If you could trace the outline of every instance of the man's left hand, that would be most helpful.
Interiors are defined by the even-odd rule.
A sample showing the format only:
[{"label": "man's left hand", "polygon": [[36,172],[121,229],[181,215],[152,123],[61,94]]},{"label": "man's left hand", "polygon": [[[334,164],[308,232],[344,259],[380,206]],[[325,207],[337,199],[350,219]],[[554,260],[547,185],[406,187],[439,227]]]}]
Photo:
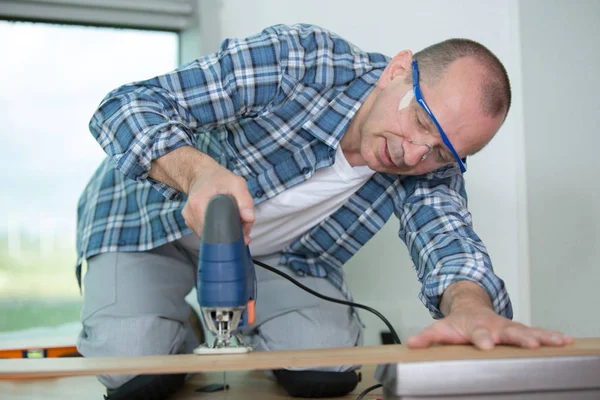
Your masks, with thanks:
[{"label": "man's left hand", "polygon": [[472,344],[476,347],[483,350],[492,349],[496,344],[513,345],[530,349],[542,346],[562,346],[573,343],[573,338],[564,334],[539,328],[529,327],[499,315],[492,309],[487,296],[475,285],[466,282],[454,286],[446,298],[442,300],[443,311],[446,310],[446,317],[433,323],[414,336],[409,337],[406,344],[410,348],[424,348],[436,344]]},{"label": "man's left hand", "polygon": [[537,328],[531,328],[496,314],[492,309],[482,308],[476,311],[462,312],[455,312],[425,328],[418,334],[407,339],[407,346],[411,348],[421,348],[428,347],[434,344],[472,344],[476,347],[483,350],[490,349],[499,344],[514,345],[526,348],[536,348],[542,345],[553,346],[562,346],[573,342],[573,338],[560,333]]}]

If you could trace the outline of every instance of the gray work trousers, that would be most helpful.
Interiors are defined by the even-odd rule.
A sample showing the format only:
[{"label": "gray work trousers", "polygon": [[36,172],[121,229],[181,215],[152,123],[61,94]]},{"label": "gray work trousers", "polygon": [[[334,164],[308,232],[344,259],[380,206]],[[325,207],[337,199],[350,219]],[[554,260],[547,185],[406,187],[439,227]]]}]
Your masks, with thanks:
[{"label": "gray work trousers", "polygon": [[[85,357],[110,357],[191,353],[199,344],[189,321],[192,309],[185,298],[196,285],[199,238],[195,235],[189,235],[179,240],[145,252],[118,252],[104,253],[90,258],[84,280],[84,301],[81,314],[82,329],[77,340],[78,351]],[[255,309],[255,324],[244,335],[244,341],[258,351],[360,346],[363,342],[362,326],[349,307],[319,299],[272,272],[256,266],[257,285],[258,291]],[[273,256],[256,258],[291,275],[300,282],[323,295],[343,299],[341,293],[325,279],[306,276],[300,277],[277,264],[278,254]],[[106,388],[115,389],[131,379],[135,375],[102,375],[97,377]],[[355,364],[317,369],[332,371],[345,371],[359,368]]]}]

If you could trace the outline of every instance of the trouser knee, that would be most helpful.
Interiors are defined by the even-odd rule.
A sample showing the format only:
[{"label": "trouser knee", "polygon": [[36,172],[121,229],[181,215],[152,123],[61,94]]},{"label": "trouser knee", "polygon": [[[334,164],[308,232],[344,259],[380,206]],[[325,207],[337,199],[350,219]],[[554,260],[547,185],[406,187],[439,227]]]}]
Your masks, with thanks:
[{"label": "trouser knee", "polygon": [[[83,328],[77,340],[78,351],[85,357],[113,357],[161,355],[189,353],[199,344],[189,324],[185,324],[178,321],[166,319],[158,316],[141,316],[137,317],[120,318],[116,317],[92,319],[83,323]],[[106,374],[97,376],[98,380],[108,389],[118,388],[136,376],[127,374]]]},{"label": "trouser knee", "polygon": [[[361,346],[363,342],[363,329],[357,318],[353,316],[347,307],[341,306],[339,308],[331,307],[318,307],[292,311],[273,318],[260,325],[248,338],[256,351],[292,350],[328,348],[351,347]],[[289,368],[289,370],[314,370],[334,372],[344,372],[359,369],[360,365],[340,365],[314,368]]]},{"label": "trouser knee", "polygon": [[[199,344],[190,323],[190,315],[193,311],[184,298],[191,290],[195,281],[195,266],[190,261],[189,255],[173,244],[167,244],[158,248],[143,252],[110,252],[97,255],[87,259],[88,265],[84,280],[84,302],[81,314],[82,329],[77,342],[78,351],[85,357],[119,357],[189,353]],[[111,374],[99,376],[100,382],[110,389],[119,387],[133,378],[133,375]]]}]

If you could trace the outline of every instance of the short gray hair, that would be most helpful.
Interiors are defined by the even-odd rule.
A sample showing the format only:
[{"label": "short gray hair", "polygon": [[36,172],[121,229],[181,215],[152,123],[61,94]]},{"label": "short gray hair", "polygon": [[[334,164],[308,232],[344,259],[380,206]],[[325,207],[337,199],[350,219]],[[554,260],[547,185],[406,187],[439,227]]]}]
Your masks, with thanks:
[{"label": "short gray hair", "polygon": [[483,45],[471,39],[453,38],[431,45],[414,54],[413,58],[417,60],[421,80],[432,87],[443,77],[451,63],[463,57],[470,57],[477,61],[485,68],[485,77],[480,87],[482,111],[487,115],[495,117],[505,110],[505,117],[511,105],[511,89],[509,77],[503,64],[490,50]]}]

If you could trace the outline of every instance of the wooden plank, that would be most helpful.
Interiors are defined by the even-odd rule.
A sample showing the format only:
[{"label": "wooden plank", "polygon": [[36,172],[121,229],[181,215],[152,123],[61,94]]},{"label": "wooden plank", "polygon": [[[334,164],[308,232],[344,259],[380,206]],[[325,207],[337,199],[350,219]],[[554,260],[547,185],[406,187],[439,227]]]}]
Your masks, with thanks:
[{"label": "wooden plank", "polygon": [[359,347],[260,352],[245,354],[200,355],[171,355],[127,357],[32,359],[0,360],[0,379],[34,378],[107,374],[121,374],[190,373],[194,372],[273,369],[291,367],[314,367],[358,364],[362,365],[453,360],[472,360],[510,358],[600,355],[600,338],[580,338],[570,345],[563,347],[543,347],[531,350],[508,346],[499,346],[489,351],[481,351],[469,345],[456,345],[436,346],[426,349],[414,350],[402,345],[369,346]]}]

